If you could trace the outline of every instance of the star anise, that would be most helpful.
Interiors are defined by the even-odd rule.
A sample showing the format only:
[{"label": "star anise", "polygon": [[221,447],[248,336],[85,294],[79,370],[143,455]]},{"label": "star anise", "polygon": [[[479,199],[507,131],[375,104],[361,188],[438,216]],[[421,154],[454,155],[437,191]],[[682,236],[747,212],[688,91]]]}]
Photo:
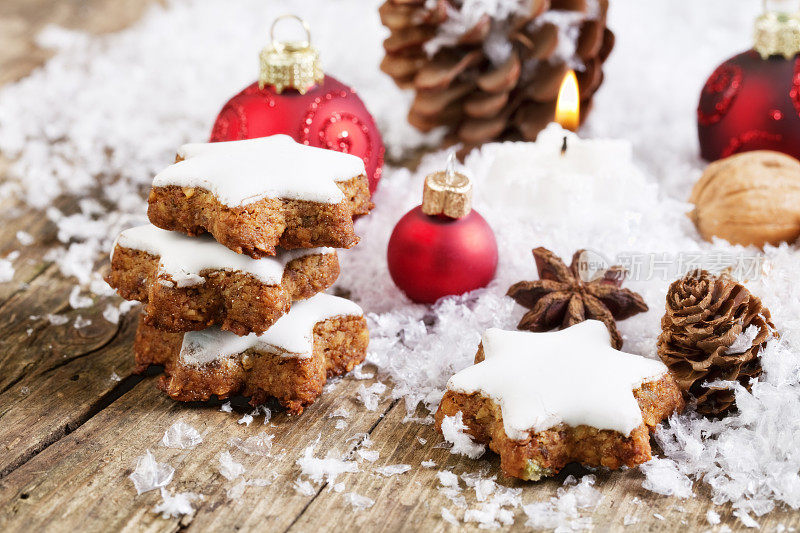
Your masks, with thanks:
[{"label": "star anise", "polygon": [[639,294],[621,287],[626,271],[622,266],[612,266],[590,281],[584,281],[581,277],[581,257],[585,250],[575,252],[569,267],[557,256],[546,248],[537,247],[533,253],[540,279],[535,281],[520,281],[509,288],[507,295],[531,311],[525,314],[518,325],[518,329],[539,332],[566,328],[588,319],[600,320],[605,323],[610,333],[614,347],[620,349],[623,343],[615,322],[649,309]]}]

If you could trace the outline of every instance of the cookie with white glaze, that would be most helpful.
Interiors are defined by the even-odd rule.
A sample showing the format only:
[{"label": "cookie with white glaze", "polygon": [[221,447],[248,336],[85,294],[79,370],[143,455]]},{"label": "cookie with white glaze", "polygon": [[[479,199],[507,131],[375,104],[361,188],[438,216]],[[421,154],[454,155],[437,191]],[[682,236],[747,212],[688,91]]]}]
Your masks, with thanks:
[{"label": "cookie with white glaze", "polygon": [[486,445],[501,457],[501,468],[506,475],[531,480],[553,475],[572,462],[615,469],[624,466],[632,467],[651,459],[650,434],[659,422],[684,406],[679,388],[665,366],[660,362],[613,349],[609,334],[602,322],[590,320],[557,332],[537,333],[491,329],[485,332],[473,365],[456,374],[448,381],[447,390],[436,413],[436,424],[440,430],[444,418],[461,413],[468,432],[475,441]]},{"label": "cookie with white glaze", "polygon": [[353,216],[368,214],[372,205],[363,161],[356,156],[300,144],[287,135],[276,135],[268,137],[230,142],[186,144],[179,149],[175,163],[155,175],[149,197],[148,217],[153,224],[164,229],[177,231],[193,236],[208,232],[219,242],[232,250],[255,258],[275,255],[277,246],[287,249],[317,247],[351,248],[359,241],[353,230]]},{"label": "cookie with white glaze", "polygon": [[328,378],[346,373],[364,360],[370,335],[361,308],[349,300],[325,294],[318,294],[307,300],[295,303],[291,310],[262,335],[253,334],[241,337],[214,327],[201,331],[182,334],[165,332],[149,326],[140,318],[134,348],[138,371],[142,372],[151,365],[162,365],[165,372],[160,381],[160,388],[177,401],[205,401],[212,397],[225,398],[240,394],[249,397],[252,405],[262,404],[270,397],[275,397],[290,413],[299,414],[319,396]]},{"label": "cookie with white glaze", "polygon": [[214,241],[210,236],[189,237],[179,233],[167,231],[148,224],[123,231],[116,240],[112,253],[111,270],[106,280],[124,298],[143,302],[145,319],[148,325],[172,332],[199,330],[215,325],[239,335],[262,333],[290,309],[293,301],[308,298],[332,285],[338,277],[339,267],[336,252],[331,247],[282,251],[276,256],[259,259],[236,253]]}]

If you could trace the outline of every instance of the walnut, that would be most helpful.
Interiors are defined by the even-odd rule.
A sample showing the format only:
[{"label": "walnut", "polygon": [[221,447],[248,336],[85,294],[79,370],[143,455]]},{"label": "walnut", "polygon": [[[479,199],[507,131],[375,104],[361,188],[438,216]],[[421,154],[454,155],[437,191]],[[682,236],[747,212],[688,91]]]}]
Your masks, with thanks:
[{"label": "walnut", "polygon": [[800,162],[790,156],[770,151],[752,151],[735,155],[710,164],[693,189],[690,200],[696,206],[690,215],[703,238],[709,240],[716,236],[735,244],[762,246],[767,243],[776,245],[783,241],[793,242],[800,237]]}]

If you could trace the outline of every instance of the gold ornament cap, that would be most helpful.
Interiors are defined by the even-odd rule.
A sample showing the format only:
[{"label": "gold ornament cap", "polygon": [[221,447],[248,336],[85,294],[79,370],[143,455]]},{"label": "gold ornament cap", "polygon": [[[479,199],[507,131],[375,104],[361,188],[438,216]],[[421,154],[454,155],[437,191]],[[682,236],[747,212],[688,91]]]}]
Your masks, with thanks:
[{"label": "gold ornament cap", "polygon": [[[289,88],[297,90],[300,94],[304,94],[317,83],[321,82],[324,78],[324,74],[320,65],[319,54],[318,50],[311,46],[311,39],[309,26],[303,19],[295,15],[282,15],[274,20],[270,30],[270,36],[271,44],[262,50],[260,54],[260,72],[258,82],[261,89],[268,85],[272,86],[279,95],[284,89]],[[281,20],[293,19],[300,23],[305,31],[307,38],[303,41],[276,41],[274,34],[276,26]]]},{"label": "gold ornament cap", "polygon": [[422,206],[422,211],[428,215],[444,215],[453,219],[461,218],[469,214],[471,210],[472,192],[472,182],[466,175],[455,171],[455,153],[451,152],[448,161],[446,170],[427,175],[424,184]]},{"label": "gold ornament cap", "polygon": [[[754,49],[765,59],[769,57],[778,55],[790,59],[800,52],[800,16],[796,0],[763,0],[764,13],[755,20],[754,43]],[[795,9],[791,12],[789,3]]]}]

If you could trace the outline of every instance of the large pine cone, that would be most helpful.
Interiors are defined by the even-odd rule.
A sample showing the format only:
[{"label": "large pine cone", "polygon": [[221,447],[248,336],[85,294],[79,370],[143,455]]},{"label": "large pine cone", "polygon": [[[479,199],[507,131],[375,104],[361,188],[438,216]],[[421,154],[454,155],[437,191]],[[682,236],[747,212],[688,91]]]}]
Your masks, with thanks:
[{"label": "large pine cone", "polygon": [[613,47],[614,35],[606,26],[607,0],[520,0],[517,11],[494,20],[487,14],[465,13],[461,11],[463,0],[387,0],[380,8],[381,21],[392,31],[384,43],[386,54],[380,68],[392,77],[400,87],[416,89],[416,95],[408,116],[409,122],[424,132],[439,126],[447,126],[452,134],[450,140],[470,147],[500,138],[534,140],[541,129],[553,120],[557,95],[561,82],[570,67],[576,69],[582,102],[582,118],[587,115],[593,95],[603,80],[602,65]]},{"label": "large pine cone", "polygon": [[735,400],[733,390],[715,387],[704,387],[704,383],[720,380],[738,381],[749,390],[751,378],[761,375],[761,366],[758,354],[774,331],[769,312],[762,304],[759,298],[751,294],[748,289],[727,275],[714,276],[705,271],[695,271],[671,284],[667,295],[665,315],[662,320],[662,332],[658,341],[658,353],[663,362],[667,365],[687,398],[694,397],[699,412],[710,415],[722,414],[733,407]]}]

